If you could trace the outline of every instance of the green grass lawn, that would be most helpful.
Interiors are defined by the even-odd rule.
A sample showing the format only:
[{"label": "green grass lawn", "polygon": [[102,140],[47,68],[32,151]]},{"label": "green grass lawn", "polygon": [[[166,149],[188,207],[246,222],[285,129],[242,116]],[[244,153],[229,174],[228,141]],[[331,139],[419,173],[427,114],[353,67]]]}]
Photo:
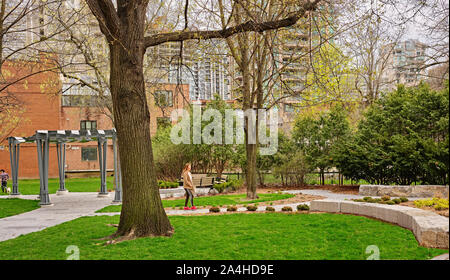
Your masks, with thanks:
[{"label": "green grass lawn", "polygon": [[[245,200],[245,194],[223,195],[219,195],[206,197],[202,197],[194,198],[194,204],[197,206],[220,206],[229,205],[248,204],[261,202],[272,201],[280,200],[290,198],[296,196],[291,194],[266,193],[264,194],[258,194],[259,199],[251,200]],[[164,208],[183,207],[185,204],[185,199],[167,200],[162,200]],[[111,205],[96,211],[100,213],[103,212],[121,212],[121,205]]]},{"label": "green grass lawn", "polygon": [[15,215],[26,212],[31,211],[40,207],[39,205],[39,201],[35,200],[27,200],[23,199],[13,198],[11,199],[7,198],[5,199],[0,199],[0,218],[3,218]]},{"label": "green grass lawn", "polygon": [[65,249],[71,245],[78,246],[81,259],[213,259],[358,259],[365,259],[369,256],[365,252],[368,245],[378,245],[381,259],[427,259],[449,251],[419,247],[414,235],[408,230],[390,224],[360,216],[329,214],[290,214],[275,213],[271,214],[240,214],[189,216],[174,216],[169,219],[176,230],[172,237],[143,238],[106,246],[98,239],[112,234],[116,228],[107,225],[119,222],[119,216],[84,217],[40,231],[21,236],[15,239],[0,242],[0,259],[66,259],[69,255]]},{"label": "green grass lawn", "polygon": [[[100,178],[93,177],[91,178],[68,178],[65,180],[66,184],[66,188],[71,192],[98,192],[100,189]],[[19,192],[24,195],[28,195],[39,194],[40,187],[40,183],[39,179],[21,179],[18,183],[19,188]],[[53,179],[49,179],[49,193],[54,194],[59,188],[59,179],[51,178]],[[113,190],[114,188],[113,182],[115,177],[108,176],[107,179],[107,186],[108,190]],[[12,185],[11,179],[8,183],[8,185]],[[0,192],[0,195],[7,195],[5,194]]]}]

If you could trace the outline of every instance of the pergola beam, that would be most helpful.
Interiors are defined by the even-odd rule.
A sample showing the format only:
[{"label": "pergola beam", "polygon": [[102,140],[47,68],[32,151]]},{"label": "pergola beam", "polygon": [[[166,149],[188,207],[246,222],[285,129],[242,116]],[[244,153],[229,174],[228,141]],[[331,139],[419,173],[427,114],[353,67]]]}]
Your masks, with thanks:
[{"label": "pergola beam", "polygon": [[107,139],[113,139],[114,155],[115,194],[114,202],[122,202],[122,190],[120,166],[118,162],[116,138],[116,129],[110,130],[59,130],[55,131],[39,130],[32,136],[28,137],[8,137],[10,152],[11,170],[13,185],[13,190],[11,195],[19,195],[18,188],[19,152],[21,143],[31,143],[35,142],[37,146],[40,186],[40,205],[51,205],[48,190],[49,150],[50,143],[56,143],[60,185],[58,192],[67,192],[65,185],[65,163],[66,155],[65,148],[67,142],[81,142],[98,141],[98,147],[101,183],[99,196],[108,196],[106,180],[107,172],[106,174],[107,144]]}]

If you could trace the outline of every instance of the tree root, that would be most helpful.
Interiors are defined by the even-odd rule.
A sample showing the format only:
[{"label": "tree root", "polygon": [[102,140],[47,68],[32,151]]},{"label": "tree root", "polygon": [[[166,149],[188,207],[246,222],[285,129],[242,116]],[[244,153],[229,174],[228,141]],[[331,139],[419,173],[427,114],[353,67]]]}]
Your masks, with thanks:
[{"label": "tree root", "polygon": [[[114,234],[99,239],[97,240],[107,241],[102,245],[107,245],[120,243],[126,241],[128,241],[140,238],[151,237],[158,237],[163,236],[170,237],[174,234],[174,229],[168,230],[165,234],[161,235],[150,234],[148,235],[136,235],[135,233],[135,229],[133,228],[130,230],[125,234],[120,234],[119,232],[115,232]],[[118,225],[114,224],[107,224],[110,226],[118,227]]]}]

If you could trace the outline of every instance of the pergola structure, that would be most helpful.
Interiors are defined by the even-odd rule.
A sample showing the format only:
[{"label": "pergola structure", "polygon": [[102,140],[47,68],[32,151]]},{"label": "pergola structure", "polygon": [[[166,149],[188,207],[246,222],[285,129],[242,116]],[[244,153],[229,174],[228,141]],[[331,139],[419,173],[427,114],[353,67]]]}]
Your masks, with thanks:
[{"label": "pergola structure", "polygon": [[66,143],[98,141],[98,157],[100,169],[101,182],[99,196],[103,196],[108,195],[106,179],[106,174],[107,140],[112,139],[113,143],[114,163],[115,193],[114,202],[122,202],[122,181],[120,168],[118,158],[116,129],[110,130],[59,130],[55,131],[37,130],[33,136],[27,137],[8,137],[9,144],[11,167],[11,174],[13,186],[11,195],[20,195],[18,187],[19,154],[20,150],[20,144],[36,142],[38,159],[40,186],[40,205],[51,205],[49,196],[48,185],[49,147],[51,142],[56,144],[59,173],[59,188],[58,192],[67,192],[65,185],[65,151]]}]

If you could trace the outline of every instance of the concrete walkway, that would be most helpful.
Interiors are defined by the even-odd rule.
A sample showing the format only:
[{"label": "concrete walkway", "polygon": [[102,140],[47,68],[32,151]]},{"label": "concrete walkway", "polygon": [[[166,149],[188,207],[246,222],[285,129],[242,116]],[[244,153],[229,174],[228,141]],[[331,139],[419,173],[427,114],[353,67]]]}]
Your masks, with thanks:
[{"label": "concrete walkway", "polygon": [[[361,199],[366,196],[364,195],[356,195],[348,194],[334,193],[330,191],[326,190],[314,189],[304,189],[300,190],[291,190],[283,191],[283,193],[296,194],[302,193],[303,194],[322,196],[326,197],[328,199],[346,200],[357,199]],[[423,199],[425,198],[415,197],[408,197],[409,200],[414,200]],[[370,196],[373,198],[380,198],[380,196]],[[391,197],[394,198],[398,198],[396,197]]]},{"label": "concrete walkway", "polygon": [[[9,217],[0,219],[0,241],[11,239],[21,235],[42,230],[83,216],[87,216],[102,208],[110,205],[113,198],[113,193],[108,197],[98,198],[96,193],[74,193],[58,196],[51,193],[50,199],[54,206],[44,206],[38,209]],[[37,195],[21,195],[17,198],[28,199],[36,199]]]}]

